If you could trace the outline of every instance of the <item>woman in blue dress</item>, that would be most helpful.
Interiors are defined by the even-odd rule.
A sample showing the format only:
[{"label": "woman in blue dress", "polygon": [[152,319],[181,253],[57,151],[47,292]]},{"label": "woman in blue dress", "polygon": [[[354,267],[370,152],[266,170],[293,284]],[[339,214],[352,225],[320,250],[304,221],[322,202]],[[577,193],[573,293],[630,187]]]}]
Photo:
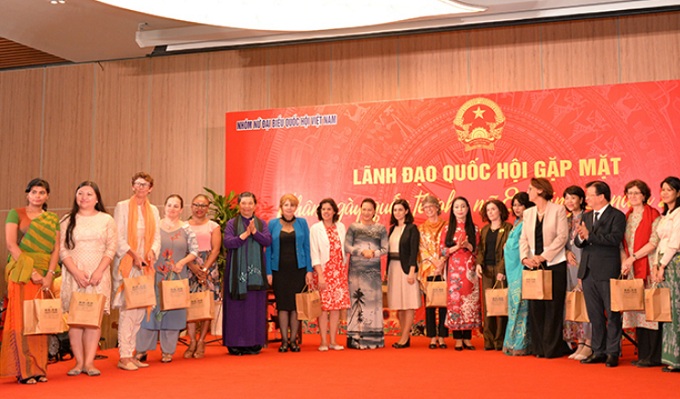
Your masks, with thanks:
[{"label": "woman in blue dress", "polygon": [[529,198],[527,193],[521,192],[515,195],[512,200],[512,211],[516,218],[513,228],[506,242],[504,250],[505,268],[508,285],[508,319],[503,347],[503,353],[513,356],[529,355],[530,341],[530,336],[528,332],[528,302],[521,298],[522,267],[519,251],[519,244],[523,223],[523,211],[535,205]]}]

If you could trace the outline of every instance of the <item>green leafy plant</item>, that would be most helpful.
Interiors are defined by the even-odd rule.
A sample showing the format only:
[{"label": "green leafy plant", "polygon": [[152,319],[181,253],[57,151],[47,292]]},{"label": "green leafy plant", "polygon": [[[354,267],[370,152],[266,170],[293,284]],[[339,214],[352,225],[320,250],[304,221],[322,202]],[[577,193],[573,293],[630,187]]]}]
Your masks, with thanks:
[{"label": "green leafy plant", "polygon": [[[209,209],[212,220],[219,224],[223,236],[224,230],[229,220],[236,216],[238,213],[237,195],[233,190],[226,195],[222,195],[209,188],[205,187],[203,188],[208,194],[211,203]],[[227,252],[226,248],[222,246],[217,262],[220,275],[220,279],[222,279],[224,270],[226,263],[226,258]]]}]

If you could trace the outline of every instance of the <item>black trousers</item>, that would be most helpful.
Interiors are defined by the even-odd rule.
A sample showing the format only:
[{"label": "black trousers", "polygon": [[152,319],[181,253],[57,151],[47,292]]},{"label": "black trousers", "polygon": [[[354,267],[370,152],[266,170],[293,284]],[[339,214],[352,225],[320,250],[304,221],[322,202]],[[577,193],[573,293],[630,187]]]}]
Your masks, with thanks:
[{"label": "black trousers", "polygon": [[621,312],[611,312],[611,304],[610,281],[594,280],[587,272],[585,276],[582,280],[583,290],[586,302],[586,306],[592,327],[592,350],[595,355],[608,355],[618,357],[620,353],[620,346],[622,334],[622,321]]},{"label": "black trousers", "polygon": [[638,359],[647,361],[653,364],[661,364],[662,344],[662,336],[663,338],[662,327],[663,323],[659,323],[659,327],[658,330],[653,330],[640,327],[636,328],[636,335],[638,347]]},{"label": "black trousers", "polygon": [[529,300],[529,320],[531,335],[531,345],[532,353],[545,358],[554,358],[564,356],[568,351],[568,347],[563,338],[563,329],[564,315],[567,281],[567,266],[566,261],[549,267],[552,272],[552,300]]},{"label": "black trousers", "polygon": [[472,335],[472,330],[455,330],[454,329],[453,334],[454,339],[471,339]]},{"label": "black trousers", "polygon": [[[436,337],[441,337],[443,338],[448,337],[448,330],[445,324],[446,314],[447,310],[446,307],[436,308],[426,307],[425,315],[426,317],[426,335],[431,338]],[[429,276],[426,281],[441,281],[443,280],[441,276]],[[438,323],[437,320],[437,315],[438,317]]]}]

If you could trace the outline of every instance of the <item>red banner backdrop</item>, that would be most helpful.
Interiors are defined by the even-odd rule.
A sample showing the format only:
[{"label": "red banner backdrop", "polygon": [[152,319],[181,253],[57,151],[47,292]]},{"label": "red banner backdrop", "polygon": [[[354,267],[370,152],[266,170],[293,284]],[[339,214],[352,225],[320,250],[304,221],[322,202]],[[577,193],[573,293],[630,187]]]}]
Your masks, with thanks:
[{"label": "red banner backdrop", "polygon": [[[316,222],[315,206],[323,197],[333,197],[340,206],[341,220],[348,225],[358,219],[360,200],[369,196],[377,200],[382,223],[389,221],[390,205],[395,197],[409,199],[417,221],[424,219],[418,202],[428,192],[443,200],[447,212],[454,195],[466,196],[477,211],[485,199],[496,197],[507,202],[518,190],[525,190],[531,177],[546,177],[552,180],[558,194],[569,185],[602,179],[613,188],[615,206],[626,208],[622,194],[625,183],[635,178],[645,180],[653,190],[653,203],[658,204],[658,185],[665,176],[680,174],[680,80],[460,97],[302,107],[226,113],[226,190],[253,191],[259,198],[258,214],[267,219],[275,217],[280,196],[290,191],[300,197],[299,215]],[[560,194],[554,201],[563,201]]]},{"label": "red banner backdrop", "polygon": [[[551,179],[558,195],[553,201],[561,203],[563,188],[597,179],[605,180],[612,187],[614,206],[626,208],[623,188],[628,181],[638,178],[648,182],[653,192],[652,203],[658,205],[659,183],[668,175],[680,175],[680,80],[641,83],[429,99],[359,103],[226,113],[226,190],[249,191],[258,195],[258,214],[266,220],[277,216],[279,198],[285,193],[294,193],[301,199],[297,216],[309,218],[310,225],[316,221],[315,207],[322,198],[333,197],[340,207],[341,221],[347,225],[358,220],[361,199],[371,196],[379,203],[380,222],[388,224],[391,201],[398,197],[409,200],[418,224],[424,219],[419,201],[429,192],[441,199],[447,213],[454,196],[466,196],[476,212],[485,200],[494,197],[508,204],[515,193],[526,190],[530,178],[536,176]],[[479,215],[475,212],[476,221],[481,223]]]}]

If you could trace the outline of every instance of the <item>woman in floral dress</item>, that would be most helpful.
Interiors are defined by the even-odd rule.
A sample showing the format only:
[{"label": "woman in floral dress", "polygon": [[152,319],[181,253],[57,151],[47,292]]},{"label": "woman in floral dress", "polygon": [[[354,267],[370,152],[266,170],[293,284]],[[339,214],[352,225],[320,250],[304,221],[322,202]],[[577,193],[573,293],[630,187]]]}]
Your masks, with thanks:
[{"label": "woman in floral dress", "polygon": [[481,307],[479,287],[479,281],[475,273],[475,254],[478,238],[477,229],[472,220],[472,216],[468,200],[463,197],[456,197],[453,202],[450,212],[449,223],[442,231],[440,242],[443,256],[447,257],[447,310],[446,325],[448,329],[453,331],[453,336],[456,341],[456,346],[471,350],[476,349],[471,345],[472,330],[481,327]]},{"label": "woman in floral dress", "polygon": [[[329,197],[321,201],[317,209],[317,216],[320,221],[310,228],[310,244],[315,286],[320,290],[322,313],[319,319],[321,342],[318,351],[341,350],[345,347],[336,343],[339,324],[340,310],[349,308],[350,304],[349,295],[348,276],[343,247],[346,233],[344,225],[339,222],[338,207],[334,200]],[[327,335],[330,322],[330,345]]]}]

